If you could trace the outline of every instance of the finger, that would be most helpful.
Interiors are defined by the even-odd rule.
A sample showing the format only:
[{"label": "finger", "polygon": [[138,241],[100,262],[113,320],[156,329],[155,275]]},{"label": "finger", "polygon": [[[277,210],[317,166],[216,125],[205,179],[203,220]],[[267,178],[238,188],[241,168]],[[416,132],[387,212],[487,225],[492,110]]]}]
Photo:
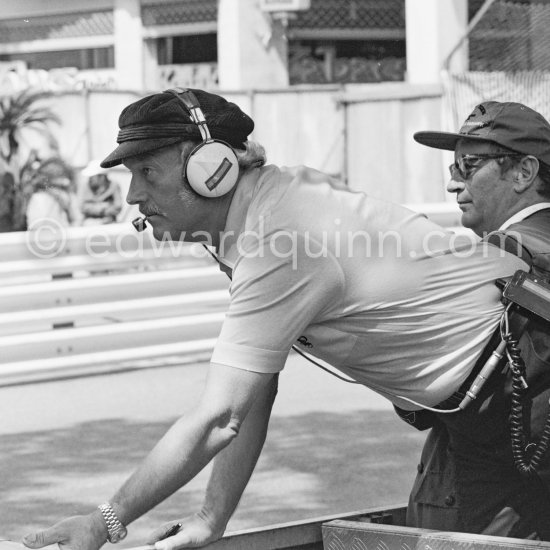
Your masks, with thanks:
[{"label": "finger", "polygon": [[29,548],[37,549],[49,545],[61,542],[63,542],[64,538],[60,536],[55,530],[56,529],[51,528],[46,530],[28,534],[22,539],[22,543]]},{"label": "finger", "polygon": [[162,540],[170,536],[170,532],[174,529],[175,525],[178,525],[178,531],[182,524],[178,524],[168,523],[170,524],[165,524],[154,530],[149,536],[147,540],[147,544],[153,544],[158,541]]},{"label": "finger", "polygon": [[170,537],[166,539],[159,541],[155,543],[155,550],[178,550],[181,548],[188,547],[191,542],[190,536],[184,530],[176,535]]},{"label": "finger", "polygon": [[166,530],[166,528],[165,527],[161,527],[156,529],[151,533],[150,533],[146,540],[146,544],[150,545],[154,545],[155,543],[163,538],[162,535]]}]

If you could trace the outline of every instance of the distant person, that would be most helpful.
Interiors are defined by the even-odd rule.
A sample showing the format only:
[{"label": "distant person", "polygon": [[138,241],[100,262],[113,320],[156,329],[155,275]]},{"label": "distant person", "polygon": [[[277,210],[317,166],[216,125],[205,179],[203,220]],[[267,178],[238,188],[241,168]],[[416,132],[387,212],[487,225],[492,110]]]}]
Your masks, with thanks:
[{"label": "distant person", "polygon": [[32,192],[26,210],[27,229],[36,229],[37,225],[44,223],[54,223],[63,227],[80,225],[82,220],[77,198],[73,171],[68,164],[58,157],[53,157],[39,163],[34,174],[30,177],[30,183],[32,187]]},{"label": "distant person", "polygon": [[14,194],[15,182],[12,172],[6,171],[0,174],[0,232],[8,232],[13,230],[13,212]]},{"label": "distant person", "polygon": [[122,199],[119,187],[117,183],[110,180],[108,176],[108,169],[102,168],[99,160],[92,160],[82,172],[82,176],[88,179],[83,195],[81,205],[81,211],[83,215],[83,225],[93,225],[113,223],[117,221],[117,217],[121,211],[122,207]]}]

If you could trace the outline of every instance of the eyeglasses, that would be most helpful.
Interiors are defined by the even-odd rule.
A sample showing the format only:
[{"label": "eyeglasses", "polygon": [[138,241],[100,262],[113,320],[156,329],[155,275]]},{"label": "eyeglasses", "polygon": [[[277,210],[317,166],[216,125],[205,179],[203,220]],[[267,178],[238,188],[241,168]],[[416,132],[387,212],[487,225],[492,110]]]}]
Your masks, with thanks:
[{"label": "eyeglasses", "polygon": [[475,173],[478,170],[489,160],[506,158],[507,157],[518,157],[522,155],[511,153],[497,153],[493,154],[465,155],[458,157],[454,164],[449,165],[449,171],[453,179],[457,174],[464,180],[471,178]]}]

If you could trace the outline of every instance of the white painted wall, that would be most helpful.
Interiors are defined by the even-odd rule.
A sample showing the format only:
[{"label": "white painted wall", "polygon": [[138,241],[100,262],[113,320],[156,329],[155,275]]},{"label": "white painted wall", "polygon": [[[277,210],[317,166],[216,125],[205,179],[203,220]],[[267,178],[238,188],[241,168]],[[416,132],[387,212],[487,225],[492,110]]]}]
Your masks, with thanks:
[{"label": "white painted wall", "polygon": [[[467,26],[467,0],[405,0],[406,14],[407,79],[410,84],[438,83],[442,81],[440,75],[444,60],[465,33]],[[467,69],[468,56],[466,43],[453,57],[452,71],[461,72]]]},{"label": "white painted wall", "polygon": [[351,188],[365,192],[372,196],[401,203],[439,202],[447,200],[445,189],[447,178],[440,161],[442,153],[421,145],[414,141],[413,135],[416,131],[440,129],[441,87],[437,85],[382,84],[366,86],[358,92],[344,94],[341,99],[345,102],[346,118],[346,154],[347,182]]},{"label": "white painted wall", "polygon": [[[254,119],[256,126],[251,138],[261,143],[266,149],[269,163],[288,166],[305,164],[346,179],[350,187],[384,199],[412,203],[445,201],[445,176],[440,152],[418,145],[411,137],[415,131],[440,128],[440,108],[441,98],[439,86],[415,86],[396,83],[350,86],[344,89],[333,87],[321,89],[317,87],[304,88],[298,91],[219,92],[227,99],[236,103]],[[51,103],[62,119],[62,126],[56,130],[63,154],[75,167],[82,167],[92,158],[104,158],[116,145],[118,115],[125,106],[141,97],[141,93],[96,91],[88,93],[58,94]]]},{"label": "white painted wall", "polygon": [[140,0],[115,0],[114,10],[115,62],[115,68],[117,73],[119,89],[140,90],[144,88],[144,48],[141,15]]},{"label": "white painted wall", "polygon": [[218,62],[219,88],[226,90],[263,89],[288,87],[287,45],[280,22],[274,21],[269,14],[260,11],[257,0],[219,0],[218,17]]}]

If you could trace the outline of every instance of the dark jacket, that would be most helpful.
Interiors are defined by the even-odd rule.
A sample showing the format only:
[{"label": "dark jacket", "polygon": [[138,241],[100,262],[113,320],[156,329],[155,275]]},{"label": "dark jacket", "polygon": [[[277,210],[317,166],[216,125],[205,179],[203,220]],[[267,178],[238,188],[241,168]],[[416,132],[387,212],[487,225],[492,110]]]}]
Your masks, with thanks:
[{"label": "dark jacket", "polygon": [[[410,497],[407,521],[409,525],[426,528],[481,533],[488,529],[489,534],[523,538],[535,531],[543,540],[550,540],[550,452],[546,455],[536,474],[529,477],[520,475],[513,458],[510,434],[511,392],[510,373],[497,370],[483,388],[477,399],[462,412],[450,415],[433,414],[431,419],[425,418],[425,424],[432,423],[433,427],[424,446],[416,480]],[[548,400],[550,396],[550,324],[538,319],[529,319],[519,340],[519,347],[527,368],[528,391],[521,397],[523,408],[523,424],[529,441],[537,443],[549,413]],[[513,240],[505,242],[507,247],[515,241],[521,244],[520,254],[532,265],[532,272],[550,281],[550,208],[537,212],[524,220],[509,227],[505,232]],[[507,517],[502,511],[512,509],[514,520],[495,521],[496,516]]]}]

